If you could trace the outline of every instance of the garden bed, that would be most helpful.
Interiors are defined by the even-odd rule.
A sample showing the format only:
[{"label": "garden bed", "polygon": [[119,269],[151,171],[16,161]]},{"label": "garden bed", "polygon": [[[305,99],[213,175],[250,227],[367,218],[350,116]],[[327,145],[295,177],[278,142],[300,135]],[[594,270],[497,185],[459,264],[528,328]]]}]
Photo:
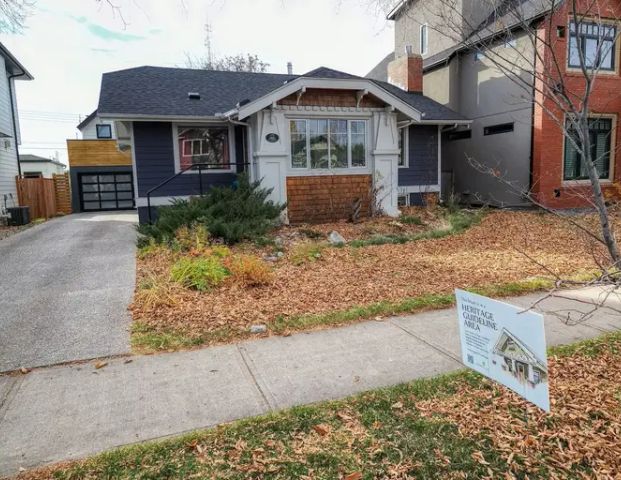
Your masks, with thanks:
[{"label": "garden bed", "polygon": [[[287,334],[292,331],[342,324],[365,318],[451,305],[453,288],[483,288],[484,293],[499,295],[538,289],[549,285],[543,278],[551,278],[552,274],[568,276],[591,271],[598,266],[593,257],[594,246],[586,241],[564,220],[551,215],[528,212],[495,211],[483,216],[469,217],[474,225],[469,228],[462,217],[453,220],[443,211],[422,219],[422,225],[411,223],[406,231],[389,219],[378,219],[341,229],[342,234],[351,244],[340,248],[327,245],[323,237],[335,225],[291,227],[281,228],[260,245],[243,244],[232,248],[230,254],[235,262],[236,255],[263,257],[272,277],[263,284],[254,287],[233,274],[216,287],[200,291],[185,287],[171,280],[171,271],[182,257],[202,257],[201,251],[182,252],[160,247],[146,250],[138,260],[138,284],[136,298],[131,308],[134,320],[133,343],[138,351],[167,350],[232,341],[249,337],[251,325],[265,325],[269,334]],[[398,236],[388,229],[400,229]]]}]

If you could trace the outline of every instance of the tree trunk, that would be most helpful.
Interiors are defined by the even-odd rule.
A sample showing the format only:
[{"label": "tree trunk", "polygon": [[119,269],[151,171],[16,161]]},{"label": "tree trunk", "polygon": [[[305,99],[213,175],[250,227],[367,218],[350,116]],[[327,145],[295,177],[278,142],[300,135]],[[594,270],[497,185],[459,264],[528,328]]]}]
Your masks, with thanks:
[{"label": "tree trunk", "polygon": [[589,123],[588,118],[585,114],[580,120],[582,143],[581,141],[582,151],[582,158],[585,159],[585,163],[591,184],[594,202],[598,214],[602,232],[602,237],[615,266],[621,266],[621,256],[618,245],[610,224],[609,215],[602,189],[598,171],[595,164],[595,159],[592,158],[592,154],[589,130]]}]

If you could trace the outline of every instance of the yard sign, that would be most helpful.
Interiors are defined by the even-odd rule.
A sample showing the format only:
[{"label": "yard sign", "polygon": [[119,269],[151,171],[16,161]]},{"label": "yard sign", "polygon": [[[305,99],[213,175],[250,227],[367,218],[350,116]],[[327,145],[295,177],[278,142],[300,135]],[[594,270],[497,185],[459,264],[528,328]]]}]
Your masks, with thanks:
[{"label": "yard sign", "polygon": [[456,293],[463,363],[478,372],[506,386],[547,412],[550,410],[544,319],[542,315],[498,301],[457,289]]}]

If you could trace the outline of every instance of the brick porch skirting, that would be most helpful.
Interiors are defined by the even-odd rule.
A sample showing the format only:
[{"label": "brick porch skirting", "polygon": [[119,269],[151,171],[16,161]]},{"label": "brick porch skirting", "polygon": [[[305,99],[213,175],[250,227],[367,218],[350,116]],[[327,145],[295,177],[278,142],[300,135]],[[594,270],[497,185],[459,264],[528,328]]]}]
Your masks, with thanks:
[{"label": "brick porch skirting", "polygon": [[368,174],[363,175],[336,175],[287,177],[287,197],[289,222],[294,223],[318,223],[327,222],[350,218],[353,212],[355,203],[360,199],[360,216],[365,217],[371,215],[372,177]]}]

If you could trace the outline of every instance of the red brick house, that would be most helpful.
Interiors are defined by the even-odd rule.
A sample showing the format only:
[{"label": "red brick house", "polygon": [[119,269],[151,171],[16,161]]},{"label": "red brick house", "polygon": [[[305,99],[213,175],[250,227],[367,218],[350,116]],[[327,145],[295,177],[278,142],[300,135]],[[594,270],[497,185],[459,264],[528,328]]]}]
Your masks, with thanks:
[{"label": "red brick house", "polygon": [[[581,28],[585,33],[576,32],[573,23],[573,13],[570,2],[565,3],[550,17],[539,23],[538,33],[541,37],[549,39],[549,43],[555,47],[553,51],[542,49],[538,67],[553,71],[552,62],[557,58],[564,85],[570,91],[581,95],[585,87],[585,77],[578,67],[579,62],[572,63],[572,55],[577,46],[574,39],[581,34],[583,39],[609,36],[614,43],[596,79],[590,100],[594,123],[592,137],[597,151],[608,150],[608,157],[598,165],[604,190],[610,194],[619,193],[614,184],[621,182],[621,155],[617,155],[618,149],[617,139],[621,138],[621,127],[618,118],[621,113],[621,91],[619,30],[621,14],[621,1],[600,1],[600,10],[597,15],[590,15],[582,21]],[[581,172],[578,158],[552,117],[547,112],[554,112],[558,116],[563,116],[552,100],[538,94],[538,98],[534,106],[533,177],[532,190],[538,200],[547,206],[557,208],[584,207],[589,205],[590,183]],[[594,10],[591,3],[582,1],[580,13]],[[610,24],[610,31],[600,32],[601,27]],[[537,85],[535,90],[541,90],[541,86]],[[542,83],[539,77],[536,82]]]},{"label": "red brick house", "polygon": [[[390,54],[368,74],[369,78],[389,80],[396,61],[414,51],[423,57],[423,94],[472,120],[471,125],[445,129],[442,148],[442,191],[454,191],[466,202],[508,206],[526,206],[533,199],[550,208],[573,208],[590,206],[590,185],[579,154],[565,136],[562,127],[568,116],[551,97],[556,88],[563,88],[570,98],[579,98],[584,91],[585,77],[579,69],[579,50],[583,51],[588,66],[597,68],[590,106],[592,126],[590,135],[604,191],[610,195],[618,195],[621,178],[621,157],[618,153],[619,123],[618,118],[621,113],[621,42],[621,2],[610,0],[577,1],[578,23],[573,18],[573,0],[502,0],[498,2],[479,2],[472,0],[403,0],[387,17],[395,22],[395,52]],[[463,24],[457,39],[451,28],[439,21],[441,8],[449,4]],[[499,70],[497,58],[507,58],[513,62],[511,75]],[[473,158],[504,181],[473,167]],[[498,6],[492,12],[490,4]]]}]

